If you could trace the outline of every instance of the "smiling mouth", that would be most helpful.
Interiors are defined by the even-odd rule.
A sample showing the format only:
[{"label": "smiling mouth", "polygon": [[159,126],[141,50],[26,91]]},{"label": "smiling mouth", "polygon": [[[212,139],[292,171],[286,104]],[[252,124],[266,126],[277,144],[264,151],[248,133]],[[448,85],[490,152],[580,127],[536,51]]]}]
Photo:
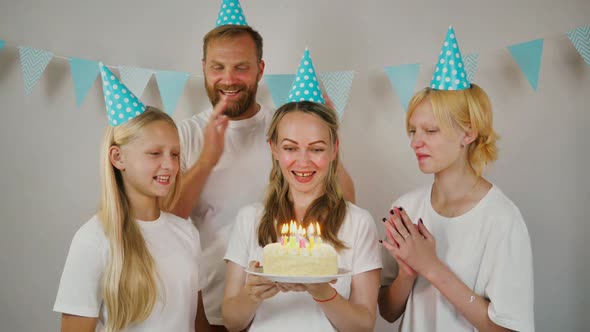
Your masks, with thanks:
[{"label": "smiling mouth", "polygon": [[160,176],[155,176],[152,178],[158,182],[158,183],[165,184],[169,184],[170,182],[170,176],[164,176],[158,175]]},{"label": "smiling mouth", "polygon": [[241,91],[241,89],[236,89],[234,90],[218,90],[222,95],[230,97],[238,95]]},{"label": "smiling mouth", "polygon": [[304,178],[312,176],[314,173],[315,175],[315,171],[313,172],[300,172],[292,171],[292,173],[298,177],[302,177]]}]

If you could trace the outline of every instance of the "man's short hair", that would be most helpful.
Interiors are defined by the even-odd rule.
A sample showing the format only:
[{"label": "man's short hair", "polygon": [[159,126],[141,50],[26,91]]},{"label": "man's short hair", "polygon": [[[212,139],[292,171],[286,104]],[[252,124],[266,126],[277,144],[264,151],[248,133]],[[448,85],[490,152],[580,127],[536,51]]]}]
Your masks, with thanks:
[{"label": "man's short hair", "polygon": [[212,41],[226,39],[230,39],[238,37],[244,35],[249,35],[255,43],[256,49],[256,53],[259,63],[262,59],[263,51],[263,40],[260,34],[255,30],[248,26],[234,25],[224,25],[215,28],[206,34],[203,39],[203,60],[206,60],[208,44]]}]

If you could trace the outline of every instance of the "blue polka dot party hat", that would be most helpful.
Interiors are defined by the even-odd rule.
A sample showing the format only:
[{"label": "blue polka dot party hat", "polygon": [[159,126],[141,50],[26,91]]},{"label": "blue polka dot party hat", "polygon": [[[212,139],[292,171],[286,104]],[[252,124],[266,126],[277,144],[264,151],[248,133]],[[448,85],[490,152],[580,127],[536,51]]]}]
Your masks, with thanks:
[{"label": "blue polka dot party hat", "polygon": [[291,89],[289,93],[288,102],[301,101],[310,101],[325,104],[325,101],[322,94],[317,76],[310,55],[309,50],[306,48],[298,69]]},{"label": "blue polka dot party hat", "polygon": [[435,66],[435,70],[430,85],[431,89],[442,90],[462,90],[470,88],[470,84],[468,80],[459,46],[456,37],[455,32],[451,25],[448,30],[446,37],[444,41],[438,61]]},{"label": "blue polka dot party hat", "polygon": [[225,25],[241,25],[248,26],[240,4],[239,0],[223,0],[217,17],[216,26],[217,27]]},{"label": "blue polka dot party hat", "polygon": [[108,119],[109,125],[116,126],[123,124],[141,114],[145,111],[146,107],[103,63],[99,63],[102,81],[103,91]]}]

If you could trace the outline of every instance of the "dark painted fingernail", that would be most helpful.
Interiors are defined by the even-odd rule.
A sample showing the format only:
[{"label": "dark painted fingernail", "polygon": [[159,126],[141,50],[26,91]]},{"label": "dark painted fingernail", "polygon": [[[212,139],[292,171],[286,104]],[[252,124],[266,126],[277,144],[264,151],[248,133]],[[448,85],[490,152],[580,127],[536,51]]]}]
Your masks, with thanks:
[{"label": "dark painted fingernail", "polygon": [[390,212],[390,214],[394,215],[395,213],[393,209],[391,209]]},{"label": "dark painted fingernail", "polygon": [[398,208],[400,209],[398,210],[403,211],[403,208],[401,207]]},{"label": "dark painted fingernail", "polygon": [[380,242],[378,243],[383,243],[383,241],[381,240],[377,240]]},{"label": "dark painted fingernail", "polygon": [[423,222],[422,218],[419,218],[419,221],[422,225],[423,223]]},{"label": "dark painted fingernail", "polygon": [[385,222],[386,222],[386,218],[382,218],[382,221]]}]

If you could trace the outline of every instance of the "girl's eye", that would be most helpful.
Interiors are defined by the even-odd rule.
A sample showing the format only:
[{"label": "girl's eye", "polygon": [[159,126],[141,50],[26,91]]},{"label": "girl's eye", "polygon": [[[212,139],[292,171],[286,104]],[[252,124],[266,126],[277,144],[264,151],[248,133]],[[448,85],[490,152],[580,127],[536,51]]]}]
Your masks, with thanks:
[{"label": "girl's eye", "polygon": [[153,156],[157,156],[160,155],[160,152],[149,152],[149,154]]},{"label": "girl's eye", "polygon": [[295,151],[295,149],[296,148],[287,146],[283,148],[285,151]]},{"label": "girl's eye", "polygon": [[325,151],[325,149],[321,148],[316,148],[311,150],[313,151],[311,152],[317,152],[317,153]]},{"label": "girl's eye", "polygon": [[438,129],[430,129],[426,131],[428,132],[427,133],[431,134],[434,133],[438,132]]},{"label": "girl's eye", "polygon": [[178,158],[179,157],[179,153],[172,153],[172,155],[174,158]]}]

